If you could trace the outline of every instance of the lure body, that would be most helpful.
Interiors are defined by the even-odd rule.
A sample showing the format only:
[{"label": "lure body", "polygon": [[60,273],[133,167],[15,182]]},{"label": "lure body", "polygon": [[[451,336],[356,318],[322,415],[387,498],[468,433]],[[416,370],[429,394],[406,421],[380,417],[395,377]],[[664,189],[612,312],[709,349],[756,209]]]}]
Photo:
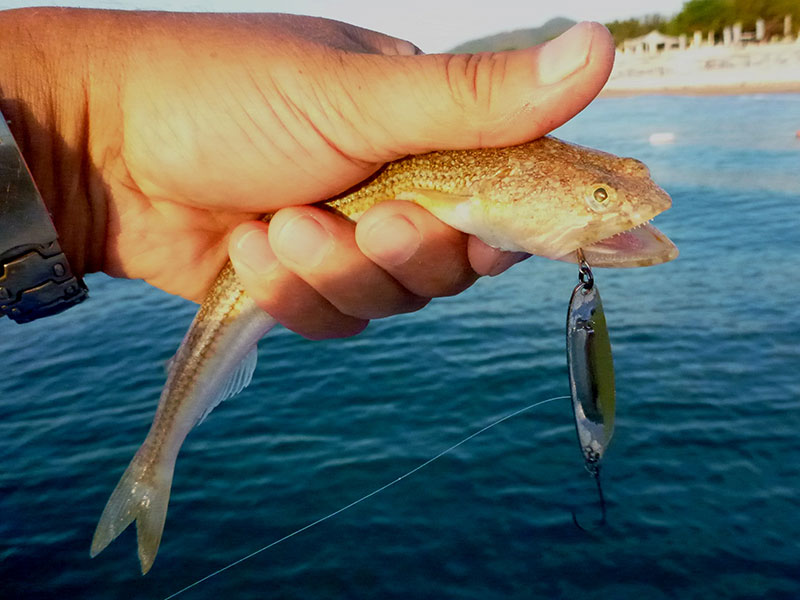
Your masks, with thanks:
[{"label": "lure body", "polygon": [[584,262],[581,266],[581,282],[574,288],[568,308],[566,333],[567,343],[567,357],[571,395],[578,441],[589,471],[595,474],[599,468],[599,463],[613,435],[615,411],[615,390],[613,360],[607,326],[599,291],[595,285],[588,266]]}]

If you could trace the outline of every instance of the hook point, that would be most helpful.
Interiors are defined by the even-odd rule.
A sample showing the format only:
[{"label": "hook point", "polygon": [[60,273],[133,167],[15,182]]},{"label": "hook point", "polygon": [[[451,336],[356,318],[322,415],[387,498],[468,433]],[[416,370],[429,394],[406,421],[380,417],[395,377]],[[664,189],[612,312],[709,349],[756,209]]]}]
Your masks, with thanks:
[{"label": "hook point", "polygon": [[[595,480],[598,493],[599,504],[601,511],[601,520],[591,529],[598,529],[606,525],[607,523],[606,505],[600,479],[600,466],[596,463],[592,463],[591,470],[587,464],[587,469]],[[573,522],[577,528],[586,533],[591,533],[591,531],[580,524],[577,518],[575,510],[571,510]]]}]

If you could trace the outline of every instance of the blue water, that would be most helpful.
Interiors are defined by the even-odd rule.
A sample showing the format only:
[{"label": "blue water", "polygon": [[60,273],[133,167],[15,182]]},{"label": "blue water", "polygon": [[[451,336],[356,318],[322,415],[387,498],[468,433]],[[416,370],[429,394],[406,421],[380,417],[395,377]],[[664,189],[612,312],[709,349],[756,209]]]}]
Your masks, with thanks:
[{"label": "blue water", "polygon": [[[568,401],[554,401],[503,423],[371,499],[186,592],[181,598],[436,598],[727,599],[800,597],[800,301],[800,138],[800,95],[729,97],[647,97],[599,100],[559,133],[564,138],[644,160],[675,201],[673,208],[656,222],[682,249],[678,261],[649,269],[594,272],[605,303],[615,355],[618,393],[617,430],[603,469],[609,525],[588,535],[573,527],[570,509],[589,525],[598,517],[594,486],[582,468]],[[536,401],[567,393],[563,332],[566,304],[577,275],[574,266],[534,258],[496,279],[484,279],[459,297],[435,301],[421,312],[373,323],[364,334],[349,340],[311,343],[280,329],[263,342],[255,382],[239,397],[224,404],[187,439],[179,458],[162,546],[152,572],[140,576],[131,528],[93,561],[87,555],[93,530],[109,494],[149,427],[169,359],[196,307],[137,282],[90,276],[92,300],[60,316],[23,327],[0,322],[0,598],[163,598],[210,572],[345,505],[397,477],[494,420]],[[673,145],[650,146],[651,132],[675,132]]]}]

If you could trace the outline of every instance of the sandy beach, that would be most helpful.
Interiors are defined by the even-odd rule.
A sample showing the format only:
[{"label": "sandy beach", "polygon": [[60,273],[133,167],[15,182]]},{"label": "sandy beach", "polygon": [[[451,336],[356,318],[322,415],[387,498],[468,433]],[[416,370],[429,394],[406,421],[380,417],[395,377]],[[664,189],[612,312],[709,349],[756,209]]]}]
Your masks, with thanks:
[{"label": "sandy beach", "polygon": [[684,94],[689,95],[763,93],[800,93],[800,42],[790,43],[780,43],[740,46],[705,46],[683,50],[668,50],[655,53],[617,53],[614,70],[602,94],[607,97],[641,94]]}]

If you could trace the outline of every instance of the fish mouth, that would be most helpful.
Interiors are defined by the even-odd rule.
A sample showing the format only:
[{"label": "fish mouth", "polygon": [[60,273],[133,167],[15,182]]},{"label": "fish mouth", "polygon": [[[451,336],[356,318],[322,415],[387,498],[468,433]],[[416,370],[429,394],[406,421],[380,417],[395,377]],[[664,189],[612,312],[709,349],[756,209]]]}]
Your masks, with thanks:
[{"label": "fish mouth", "polygon": [[[668,262],[676,258],[679,253],[678,249],[670,239],[648,221],[638,226],[582,247],[586,262],[592,267],[629,268],[649,266]],[[573,251],[558,259],[568,262],[578,263],[577,254]]]}]

